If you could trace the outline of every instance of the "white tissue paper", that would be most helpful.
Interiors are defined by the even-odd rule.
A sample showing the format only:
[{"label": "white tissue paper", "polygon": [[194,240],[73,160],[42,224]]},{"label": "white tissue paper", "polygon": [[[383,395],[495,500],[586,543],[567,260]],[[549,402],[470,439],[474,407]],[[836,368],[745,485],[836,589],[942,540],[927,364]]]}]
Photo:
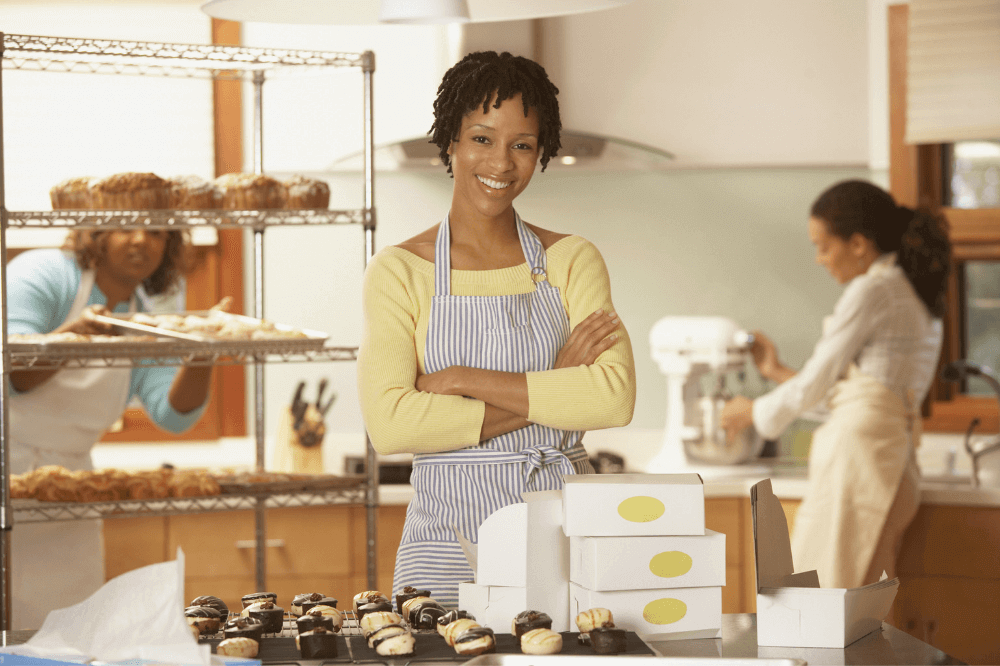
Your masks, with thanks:
[{"label": "white tissue paper", "polygon": [[90,597],[78,604],[50,612],[36,634],[25,644],[0,648],[2,653],[81,663],[91,661],[108,663],[139,660],[160,664],[175,664],[185,666],[211,666],[210,646],[197,644],[184,616],[184,554],[178,547],[176,560],[147,566],[120,575],[109,581]]}]

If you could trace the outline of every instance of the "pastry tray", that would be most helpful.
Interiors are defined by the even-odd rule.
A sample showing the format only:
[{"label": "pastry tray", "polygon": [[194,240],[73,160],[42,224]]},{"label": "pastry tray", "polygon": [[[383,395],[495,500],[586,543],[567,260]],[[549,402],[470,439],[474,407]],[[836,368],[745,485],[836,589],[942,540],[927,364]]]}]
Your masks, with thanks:
[{"label": "pastry tray", "polygon": [[[275,338],[252,340],[218,337],[208,334],[182,332],[136,323],[130,321],[131,314],[117,314],[104,315],[96,314],[92,316],[95,321],[112,325],[120,329],[143,335],[152,335],[172,340],[251,351],[266,351],[278,349],[288,351],[299,351],[321,349],[329,336],[325,332],[303,329],[284,324],[274,323],[274,329],[280,331],[299,331],[307,336],[302,338]],[[229,321],[237,321],[253,326],[260,326],[263,320],[247,316],[207,310],[196,310],[165,313],[145,313],[161,315],[166,314],[184,317],[193,316],[206,317],[210,315]]]},{"label": "pastry tray", "polygon": [[350,475],[342,476],[320,475],[265,473],[261,480],[250,480],[241,475],[213,475],[220,487],[222,494],[237,494],[250,495],[259,493],[273,494],[353,488],[363,485],[366,479],[365,475]]}]

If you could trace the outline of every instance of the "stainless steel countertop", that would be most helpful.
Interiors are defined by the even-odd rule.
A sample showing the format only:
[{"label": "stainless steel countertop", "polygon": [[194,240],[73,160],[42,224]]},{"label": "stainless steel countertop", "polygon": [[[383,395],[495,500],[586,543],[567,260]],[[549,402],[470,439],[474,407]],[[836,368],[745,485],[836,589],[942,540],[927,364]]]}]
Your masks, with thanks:
[{"label": "stainless steel countertop", "polygon": [[[756,614],[727,614],[722,616],[722,638],[678,641],[657,641],[648,643],[661,657],[745,659],[803,660],[811,666],[840,665],[916,665],[960,664],[964,663],[890,625],[883,623],[881,632],[874,632],[843,649],[795,648],[761,647],[756,644]],[[35,631],[3,631],[1,639],[4,646],[25,643]],[[391,666],[406,664],[408,659],[386,659]],[[437,662],[423,662],[429,666],[437,663],[453,666],[455,661]],[[319,664],[321,661],[301,660],[302,664]],[[706,661],[704,666],[711,666],[712,661]]]}]

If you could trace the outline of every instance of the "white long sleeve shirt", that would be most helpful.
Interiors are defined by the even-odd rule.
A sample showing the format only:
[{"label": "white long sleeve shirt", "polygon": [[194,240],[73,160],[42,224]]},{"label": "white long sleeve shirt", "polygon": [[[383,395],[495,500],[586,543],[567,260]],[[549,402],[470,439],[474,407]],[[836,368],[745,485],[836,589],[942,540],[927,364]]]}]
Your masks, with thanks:
[{"label": "white long sleeve shirt", "polygon": [[775,439],[803,412],[817,406],[825,406],[827,393],[844,374],[853,361],[864,374],[879,380],[906,402],[908,394],[915,398],[913,409],[923,400],[929,389],[937,363],[943,336],[941,321],[932,317],[895,261],[896,253],[886,253],[875,261],[867,272],[851,280],[835,306],[833,313],[824,320],[823,333],[812,354],[800,372],[753,402],[753,423],[763,438]]}]

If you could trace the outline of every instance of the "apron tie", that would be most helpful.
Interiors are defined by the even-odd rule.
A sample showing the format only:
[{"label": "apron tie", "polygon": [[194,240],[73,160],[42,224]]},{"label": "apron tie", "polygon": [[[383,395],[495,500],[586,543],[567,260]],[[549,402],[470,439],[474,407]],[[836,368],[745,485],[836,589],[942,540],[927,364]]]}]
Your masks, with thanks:
[{"label": "apron tie", "polygon": [[576,474],[573,466],[568,457],[558,450],[551,446],[545,445],[535,447],[530,447],[522,450],[527,466],[527,470],[525,476],[525,485],[529,486],[533,475],[544,467],[552,465],[559,465],[565,474]]}]

